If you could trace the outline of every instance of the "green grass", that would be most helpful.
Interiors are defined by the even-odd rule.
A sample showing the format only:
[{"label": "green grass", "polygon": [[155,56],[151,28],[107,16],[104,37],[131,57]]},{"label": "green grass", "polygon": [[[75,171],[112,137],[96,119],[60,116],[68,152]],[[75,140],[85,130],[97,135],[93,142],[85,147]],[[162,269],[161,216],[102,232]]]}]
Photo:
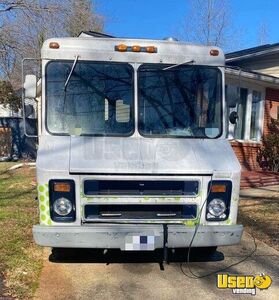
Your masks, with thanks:
[{"label": "green grass", "polygon": [[20,299],[25,299],[32,298],[38,284],[38,280],[42,266],[43,258],[43,253],[42,249],[34,244],[32,234],[32,225],[38,222],[37,204],[35,200],[36,195],[35,170],[28,167],[24,167],[13,171],[6,170],[15,163],[0,163],[0,259],[0,272],[5,281],[6,291],[8,294]]},{"label": "green grass", "polygon": [[273,247],[279,251],[279,220],[278,216],[279,206],[279,193],[275,194],[274,192],[271,198],[268,194],[261,196],[242,199],[240,201],[238,221],[245,226],[245,230],[253,234],[255,237]]}]

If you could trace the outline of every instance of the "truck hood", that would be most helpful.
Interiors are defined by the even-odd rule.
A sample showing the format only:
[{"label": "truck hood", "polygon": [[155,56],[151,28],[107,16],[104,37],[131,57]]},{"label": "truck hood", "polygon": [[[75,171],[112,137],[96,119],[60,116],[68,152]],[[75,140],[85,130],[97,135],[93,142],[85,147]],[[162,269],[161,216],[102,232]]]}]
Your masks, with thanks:
[{"label": "truck hood", "polygon": [[213,174],[214,171],[231,172],[240,172],[240,165],[228,141],[227,140],[191,139],[148,138],[136,137],[125,138],[115,137],[89,137],[75,136],[70,138],[69,152],[69,172],[79,174],[182,174]]}]

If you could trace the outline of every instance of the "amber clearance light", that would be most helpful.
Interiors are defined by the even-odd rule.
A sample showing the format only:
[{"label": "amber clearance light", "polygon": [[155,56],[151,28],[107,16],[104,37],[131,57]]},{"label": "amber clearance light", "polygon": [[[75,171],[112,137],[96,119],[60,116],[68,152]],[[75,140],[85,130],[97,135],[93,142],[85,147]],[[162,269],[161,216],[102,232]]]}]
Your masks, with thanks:
[{"label": "amber clearance light", "polygon": [[156,53],[157,52],[157,48],[154,46],[147,46],[146,48],[146,52],[151,53]]},{"label": "amber clearance light", "polygon": [[116,50],[114,51],[125,52],[138,52],[153,53],[157,53],[157,47],[153,46],[147,46],[143,47],[139,45],[134,45],[130,46],[123,44],[118,44],[120,45],[116,45],[114,49]]},{"label": "amber clearance light", "polygon": [[131,47],[133,52],[140,52],[141,50],[141,46],[137,45],[135,45]]},{"label": "amber clearance light", "polygon": [[215,49],[211,49],[210,51],[210,55],[213,56],[218,56],[219,54],[219,50]]},{"label": "amber clearance light", "polygon": [[49,48],[54,49],[59,49],[60,46],[58,42],[50,42],[49,44]]},{"label": "amber clearance light", "polygon": [[127,50],[128,46],[124,44],[120,44],[120,45],[115,46],[115,50],[122,52],[128,51]]}]

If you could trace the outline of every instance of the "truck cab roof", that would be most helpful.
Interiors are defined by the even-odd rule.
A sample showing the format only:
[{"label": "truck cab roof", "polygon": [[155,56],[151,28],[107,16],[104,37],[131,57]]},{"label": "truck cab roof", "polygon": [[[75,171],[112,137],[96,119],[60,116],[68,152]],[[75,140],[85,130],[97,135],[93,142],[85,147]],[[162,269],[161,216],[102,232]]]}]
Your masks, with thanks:
[{"label": "truck cab roof", "polygon": [[[195,45],[174,40],[173,39],[161,40],[122,38],[116,38],[108,36],[93,36],[83,32],[79,37],[53,38],[45,41],[42,48],[42,59],[49,60],[57,59],[72,60],[79,55],[79,60],[124,62],[135,63],[153,63],[176,64],[181,64],[193,61],[194,64],[201,65],[224,66],[225,60],[223,51],[219,48],[214,46],[207,46]],[[156,53],[138,52],[134,52],[130,51],[120,52],[115,49],[119,45],[124,45],[131,47],[136,45],[142,48],[152,46],[156,48]],[[55,48],[49,47],[51,43],[57,43],[59,47]],[[211,50],[217,50],[213,56]]]}]

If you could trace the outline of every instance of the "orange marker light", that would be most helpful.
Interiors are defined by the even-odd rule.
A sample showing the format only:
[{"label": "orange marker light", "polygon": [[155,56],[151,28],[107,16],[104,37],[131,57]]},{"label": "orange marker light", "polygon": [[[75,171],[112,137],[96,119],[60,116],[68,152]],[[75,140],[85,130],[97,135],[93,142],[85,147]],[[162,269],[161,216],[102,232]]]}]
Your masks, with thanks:
[{"label": "orange marker light", "polygon": [[70,192],[71,188],[69,183],[65,183],[57,182],[59,183],[54,183],[54,191],[57,192]]},{"label": "orange marker light", "polygon": [[211,190],[211,192],[218,193],[225,193],[226,191],[226,185],[212,185]]},{"label": "orange marker light", "polygon": [[149,46],[143,47],[139,45],[128,46],[124,44],[118,44],[120,45],[116,45],[114,49],[116,50],[114,51],[125,52],[138,52],[153,53],[157,53],[157,47],[153,46]]},{"label": "orange marker light", "polygon": [[146,52],[150,53],[154,53],[157,52],[157,48],[154,46],[147,46],[146,48]]},{"label": "orange marker light", "polygon": [[219,54],[219,50],[215,49],[211,49],[210,51],[210,55],[213,56],[218,56]]},{"label": "orange marker light", "polygon": [[135,45],[131,47],[132,51],[135,52],[140,52],[141,50],[141,46],[137,45]]},{"label": "orange marker light", "polygon": [[60,46],[59,43],[55,42],[50,42],[49,44],[49,48],[54,49],[59,49]]},{"label": "orange marker light", "polygon": [[128,46],[124,44],[120,44],[120,45],[115,46],[115,50],[118,51],[123,52],[127,51]]}]

